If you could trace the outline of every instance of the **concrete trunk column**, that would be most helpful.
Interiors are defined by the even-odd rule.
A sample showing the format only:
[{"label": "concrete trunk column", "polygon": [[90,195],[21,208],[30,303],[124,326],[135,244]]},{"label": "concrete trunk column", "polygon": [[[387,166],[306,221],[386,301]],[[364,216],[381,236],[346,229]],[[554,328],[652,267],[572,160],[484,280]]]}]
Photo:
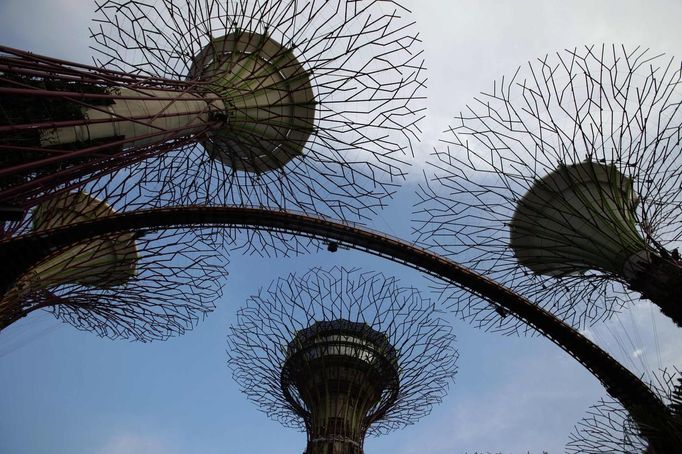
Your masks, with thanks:
[{"label": "concrete trunk column", "polygon": [[145,146],[175,137],[188,135],[200,132],[209,124],[211,112],[224,111],[224,102],[214,95],[175,92],[171,91],[122,88],[117,88],[115,94],[120,97],[113,100],[112,104],[83,108],[84,124],[41,130],[40,135],[41,146],[57,146],[70,143],[117,137],[128,140],[124,148]]}]

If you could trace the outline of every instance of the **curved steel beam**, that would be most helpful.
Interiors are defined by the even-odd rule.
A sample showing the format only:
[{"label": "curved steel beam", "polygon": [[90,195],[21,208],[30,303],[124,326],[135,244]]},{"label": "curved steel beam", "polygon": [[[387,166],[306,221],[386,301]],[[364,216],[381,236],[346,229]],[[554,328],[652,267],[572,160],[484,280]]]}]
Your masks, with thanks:
[{"label": "curved steel beam", "polygon": [[286,232],[335,242],[401,263],[470,291],[505,309],[537,330],[565,351],[591,372],[603,385],[608,393],[622,403],[658,452],[676,452],[678,444],[669,425],[670,411],[647,385],[598,346],[547,311],[492,280],[448,259],[436,255],[407,242],[364,228],[340,222],[291,212],[239,207],[201,207],[195,206],[147,210],[124,213],[94,221],[84,222],[0,241],[0,259],[2,264],[14,263],[13,267],[3,272],[0,278],[0,288],[4,292],[27,268],[45,258],[50,252],[86,238],[127,230],[188,226],[224,226]]}]

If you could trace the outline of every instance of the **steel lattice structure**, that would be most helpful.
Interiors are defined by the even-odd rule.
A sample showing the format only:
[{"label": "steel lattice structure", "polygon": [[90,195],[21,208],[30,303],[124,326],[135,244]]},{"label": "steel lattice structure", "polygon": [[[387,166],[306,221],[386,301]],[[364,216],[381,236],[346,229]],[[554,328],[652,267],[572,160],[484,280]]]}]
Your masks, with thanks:
[{"label": "steel lattice structure", "polygon": [[[149,154],[161,153],[195,140],[190,134],[209,129],[217,124],[209,118],[215,109],[195,96],[192,102],[196,111],[180,113],[172,107],[176,101],[189,96],[183,83],[141,77],[35,55],[23,51],[1,47],[0,52],[0,149],[2,160],[0,171],[0,198],[4,219],[21,220],[28,208],[61,192],[77,190],[86,182],[114,171]],[[14,226],[7,222],[5,229],[10,232]],[[176,121],[176,128],[169,131],[170,123]],[[143,105],[148,111],[140,112]]]},{"label": "steel lattice structure", "polygon": [[291,275],[274,281],[269,288],[252,297],[240,311],[229,335],[230,353],[229,364],[244,393],[271,417],[288,426],[306,430],[308,435],[307,453],[339,452],[362,453],[365,434],[376,435],[410,424],[429,413],[433,404],[440,402],[455,374],[456,351],[453,346],[454,336],[431,302],[423,299],[414,288],[399,287],[395,279],[378,274],[333,267],[330,271],[315,268],[301,276]]},{"label": "steel lattice structure", "polygon": [[608,400],[600,400],[588,410],[587,416],[578,423],[571,434],[565,450],[570,453],[580,453],[599,454],[603,453],[644,454],[649,444],[638,435],[638,431],[624,408],[614,401]]},{"label": "steel lattice structure", "polygon": [[424,83],[420,44],[404,9],[392,1],[292,1],[246,0],[222,2],[211,0],[159,1],[155,2],[100,0],[92,33],[97,53],[96,68],[2,47],[0,51],[0,148],[3,166],[0,170],[0,204],[6,217],[15,216],[51,192],[131,165],[131,184],[148,189],[151,203],[224,203],[299,209],[310,213],[325,212],[343,218],[359,218],[381,206],[404,176],[404,156],[410,153],[422,112],[419,101]]},{"label": "steel lattice structure", "polygon": [[[82,239],[61,247],[44,247],[44,257],[20,273],[0,298],[0,330],[37,310],[48,310],[57,318],[82,330],[91,331],[102,337],[131,339],[141,341],[162,340],[186,332],[215,307],[215,301],[221,297],[226,261],[216,245],[209,242],[209,235],[201,235],[203,228],[189,229],[180,227],[163,229],[134,229]],[[51,230],[70,225],[116,216],[114,194],[103,190],[95,196],[82,192],[63,193],[37,205],[25,226],[27,235],[50,235]]]},{"label": "steel lattice structure", "polygon": [[[566,448],[567,454],[600,454],[604,453],[623,454],[633,454],[658,453],[650,445],[628,413],[619,402],[608,399],[602,399],[588,410],[587,416],[577,423],[570,435]],[[655,378],[655,382],[651,386],[669,406],[675,418],[677,432],[682,434],[682,389],[678,371],[672,372],[663,369]]]},{"label": "steel lattice structure", "polygon": [[13,266],[0,276],[0,291],[7,292],[24,272],[48,256],[50,250],[67,247],[84,239],[134,230],[180,227],[224,226],[293,234],[323,240],[364,251],[411,267],[465,291],[474,293],[508,315],[517,318],[531,329],[540,333],[561,348],[581,364],[603,384],[607,392],[626,408],[644,435],[664,452],[671,452],[672,447],[682,445],[682,436],[659,422],[672,419],[671,411],[646,384],[607,353],[577,331],[540,306],[494,281],[453,261],[404,241],[373,231],[346,223],[296,213],[240,207],[214,207],[197,206],[133,211],[57,228],[43,234],[34,232],[11,239],[0,240],[0,260],[9,261]]},{"label": "steel lattice structure", "polygon": [[[681,321],[676,295],[681,287],[682,266],[676,248],[682,235],[680,149],[682,137],[682,75],[678,62],[643,50],[598,46],[565,51],[536,60],[510,77],[494,84],[492,91],[483,94],[458,117],[432,158],[433,174],[420,189],[416,228],[421,242],[463,262],[546,307],[577,327],[606,318],[629,302],[635,290],[657,303],[668,315]],[[510,333],[528,330],[502,312],[474,296],[444,287],[444,297],[454,300],[453,307],[461,316],[486,329]]]}]

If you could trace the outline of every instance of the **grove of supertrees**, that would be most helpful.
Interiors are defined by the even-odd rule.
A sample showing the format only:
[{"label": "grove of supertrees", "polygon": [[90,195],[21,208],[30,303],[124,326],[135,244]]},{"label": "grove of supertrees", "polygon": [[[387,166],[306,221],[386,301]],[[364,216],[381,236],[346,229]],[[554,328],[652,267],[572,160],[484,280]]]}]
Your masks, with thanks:
[{"label": "grove of supertrees", "polygon": [[475,294],[496,308],[526,324],[529,328],[545,336],[575,359],[602,383],[608,393],[625,407],[641,431],[642,436],[654,443],[660,452],[670,452],[671,446],[682,445],[681,433],[675,432],[672,412],[643,381],[578,331],[560,320],[544,309],[492,280],[457,263],[405,242],[380,233],[339,222],[299,214],[261,209],[233,207],[178,207],[171,209],[158,209],[104,216],[94,220],[61,226],[45,234],[41,233],[20,236],[11,242],[0,243],[0,254],[6,257],[14,257],[14,267],[1,277],[3,281],[13,283],[49,257],[50,251],[67,249],[82,241],[95,241],[99,238],[127,233],[131,230],[162,229],[179,225],[186,227],[192,226],[219,225],[272,230],[319,239],[326,239],[380,256],[422,271],[454,288]]},{"label": "grove of supertrees", "polygon": [[429,413],[432,406],[441,400],[455,376],[457,355],[451,329],[428,299],[423,299],[417,289],[399,286],[397,280],[379,274],[333,267],[329,270],[313,269],[300,276],[292,274],[274,281],[267,289],[250,298],[240,311],[228,337],[230,358],[228,362],[243,392],[269,416],[287,426],[306,430],[307,436],[306,454],[363,454],[365,435],[378,435],[414,422]]},{"label": "grove of supertrees", "polygon": [[405,158],[410,155],[418,131],[416,125],[423,115],[420,100],[425,80],[419,41],[402,7],[390,0],[348,2],[344,0],[289,2],[263,0],[223,2],[199,0],[146,2],[106,0],[97,1],[97,15],[91,32],[97,57],[95,66],[67,62],[6,47],[0,48],[0,206],[4,220],[21,219],[28,208],[57,192],[67,190],[125,167],[132,187],[149,189],[149,204],[205,203],[261,206],[331,214],[339,218],[361,218],[380,207],[404,176]]},{"label": "grove of supertrees", "polygon": [[[629,428],[655,452],[669,452],[682,438],[675,408],[575,329],[607,317],[639,292],[679,324],[682,319],[675,295],[682,282],[682,265],[678,254],[681,120],[680,71],[673,61],[638,50],[588,46],[541,59],[504,81],[458,117],[446,149],[434,153],[434,178],[421,186],[418,230],[424,249],[344,222],[366,219],[384,205],[402,179],[418,132],[424,78],[420,43],[404,8],[390,0],[328,1],[101,0],[91,33],[98,56],[90,66],[0,46],[0,261],[11,264],[0,278],[0,330],[38,309],[48,309],[61,319],[102,336],[147,341],[182,333],[213,308],[225,271],[224,242],[233,236],[212,235],[217,229],[245,228],[248,235],[239,247],[266,253],[300,251],[300,244],[288,234],[329,241],[330,252],[341,243],[414,267],[442,282],[442,296],[459,314],[490,330],[538,332],[554,341],[594,374],[628,414]],[[246,394],[271,416],[308,432],[307,453],[362,453],[364,437],[415,422],[440,400],[454,375],[453,337],[432,303],[378,274],[316,269],[300,278],[279,279],[242,309],[230,335],[230,363]]]},{"label": "grove of supertrees", "polygon": [[[677,248],[682,235],[680,149],[682,137],[682,72],[676,60],[642,50],[603,46],[592,46],[564,51],[535,60],[481,95],[459,115],[431,159],[430,181],[421,185],[417,230],[422,243],[470,266],[542,305],[578,328],[602,320],[624,307],[637,293],[650,300],[679,325],[682,321],[678,295],[682,285],[682,264]],[[487,329],[511,332],[527,329],[474,296],[443,290],[461,316]]]}]

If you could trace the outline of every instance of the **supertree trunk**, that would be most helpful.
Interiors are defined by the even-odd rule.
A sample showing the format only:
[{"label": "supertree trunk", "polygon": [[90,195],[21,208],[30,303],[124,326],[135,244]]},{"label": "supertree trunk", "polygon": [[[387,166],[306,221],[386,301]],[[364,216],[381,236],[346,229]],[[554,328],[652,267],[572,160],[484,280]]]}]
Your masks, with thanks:
[{"label": "supertree trunk", "polygon": [[457,353],[453,346],[454,336],[433,305],[413,288],[398,286],[396,280],[382,275],[338,268],[327,270],[316,268],[299,277],[293,274],[274,281],[267,290],[251,298],[239,312],[228,339],[231,348],[229,364],[244,393],[264,411],[287,426],[305,428],[307,435],[306,454],[363,454],[365,435],[377,435],[411,423],[426,415],[433,404],[440,401],[455,374]]},{"label": "supertree trunk", "polygon": [[128,165],[180,145],[219,127],[224,121],[213,118],[225,111],[223,100],[216,96],[208,94],[195,83],[141,77],[58,60],[0,46],[0,93],[2,97],[0,120],[0,148],[2,158],[0,172],[0,207],[7,216],[21,216],[26,207],[21,201],[39,197],[48,188],[71,189],[86,176],[92,178]]}]

